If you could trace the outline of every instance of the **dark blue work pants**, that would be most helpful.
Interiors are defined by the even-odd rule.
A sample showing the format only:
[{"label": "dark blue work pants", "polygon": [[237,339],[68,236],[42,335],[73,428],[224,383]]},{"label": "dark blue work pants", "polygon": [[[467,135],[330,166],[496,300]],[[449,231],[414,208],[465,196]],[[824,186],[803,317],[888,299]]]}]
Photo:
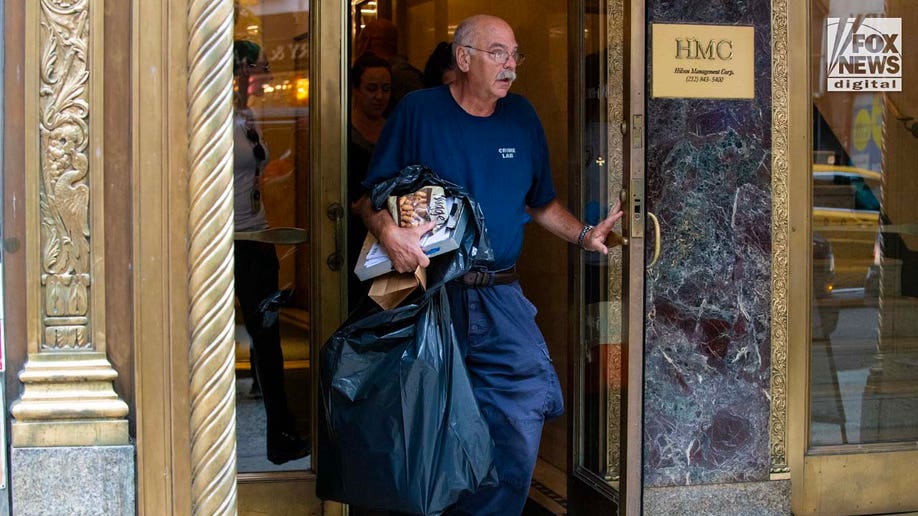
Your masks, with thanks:
[{"label": "dark blue work pants", "polygon": [[463,496],[446,514],[493,515],[509,515],[521,513],[526,500],[537,456],[543,423],[548,418],[559,416],[563,411],[563,400],[557,376],[548,353],[545,341],[535,322],[536,309],[524,296],[518,282],[488,287],[472,288],[453,282],[448,285],[453,321],[479,407],[488,425],[495,447],[495,460],[500,482],[497,486]]}]

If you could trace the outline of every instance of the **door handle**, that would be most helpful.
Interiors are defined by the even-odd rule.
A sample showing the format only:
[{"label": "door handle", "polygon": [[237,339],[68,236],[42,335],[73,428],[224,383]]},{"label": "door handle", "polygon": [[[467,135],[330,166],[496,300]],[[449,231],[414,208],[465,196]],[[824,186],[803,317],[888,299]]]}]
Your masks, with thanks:
[{"label": "door handle", "polygon": [[329,205],[326,212],[328,218],[335,223],[335,235],[334,239],[335,245],[334,251],[327,256],[326,262],[329,269],[333,271],[340,271],[344,263],[344,259],[341,250],[343,247],[343,231],[344,209],[340,203],[335,202]]},{"label": "door handle", "polygon": [[661,252],[661,234],[660,225],[657,217],[651,212],[647,211],[646,213],[653,223],[654,227],[654,251],[650,262],[646,268],[649,269],[653,267],[658,260]]},{"label": "door handle", "polygon": [[309,240],[309,234],[306,229],[294,227],[276,227],[262,230],[250,231],[238,231],[234,232],[234,240],[245,240],[285,245],[293,245],[305,243]]}]

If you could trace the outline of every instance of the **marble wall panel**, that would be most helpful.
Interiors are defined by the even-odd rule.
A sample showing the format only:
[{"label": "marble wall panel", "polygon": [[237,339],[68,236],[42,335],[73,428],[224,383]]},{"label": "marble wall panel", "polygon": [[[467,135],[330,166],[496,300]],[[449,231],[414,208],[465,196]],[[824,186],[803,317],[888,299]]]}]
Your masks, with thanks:
[{"label": "marble wall panel", "polygon": [[[647,0],[648,23],[750,25],[755,27],[755,96],[754,100],[647,99],[647,208],[659,217],[662,231],[662,254],[657,265],[648,272],[646,286],[645,402],[644,474],[647,487],[767,480],[769,473],[769,407],[771,231],[771,51],[770,0],[741,0],[697,2],[689,0]],[[652,44],[648,42],[648,64]]]}]

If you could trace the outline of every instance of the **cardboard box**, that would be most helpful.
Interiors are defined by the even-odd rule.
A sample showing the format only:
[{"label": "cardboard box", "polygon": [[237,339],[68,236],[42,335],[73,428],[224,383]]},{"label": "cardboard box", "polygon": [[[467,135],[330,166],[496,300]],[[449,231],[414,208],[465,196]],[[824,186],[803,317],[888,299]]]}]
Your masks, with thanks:
[{"label": "cardboard box", "polygon": [[[445,215],[443,223],[431,232],[423,236],[420,241],[421,248],[427,256],[432,257],[457,249],[460,244],[468,223],[469,214],[462,200],[446,197]],[[364,281],[385,274],[394,270],[386,251],[372,234],[368,233],[360,252],[354,272],[360,280]]]}]

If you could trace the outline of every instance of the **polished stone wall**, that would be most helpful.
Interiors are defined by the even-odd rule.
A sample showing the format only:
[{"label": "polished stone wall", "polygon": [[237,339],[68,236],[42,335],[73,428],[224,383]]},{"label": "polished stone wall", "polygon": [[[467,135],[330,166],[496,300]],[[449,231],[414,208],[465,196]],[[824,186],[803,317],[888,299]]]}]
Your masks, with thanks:
[{"label": "polished stone wall", "polygon": [[[742,482],[769,479],[770,286],[771,264],[771,16],[769,0],[647,0],[648,36],[653,23],[744,25],[755,27],[755,100],[650,99],[651,89],[648,82],[646,171],[647,181],[647,209],[659,216],[662,232],[662,254],[657,265],[648,272],[646,285],[644,473],[647,487]],[[652,41],[648,43],[647,55],[649,65]]]}]

